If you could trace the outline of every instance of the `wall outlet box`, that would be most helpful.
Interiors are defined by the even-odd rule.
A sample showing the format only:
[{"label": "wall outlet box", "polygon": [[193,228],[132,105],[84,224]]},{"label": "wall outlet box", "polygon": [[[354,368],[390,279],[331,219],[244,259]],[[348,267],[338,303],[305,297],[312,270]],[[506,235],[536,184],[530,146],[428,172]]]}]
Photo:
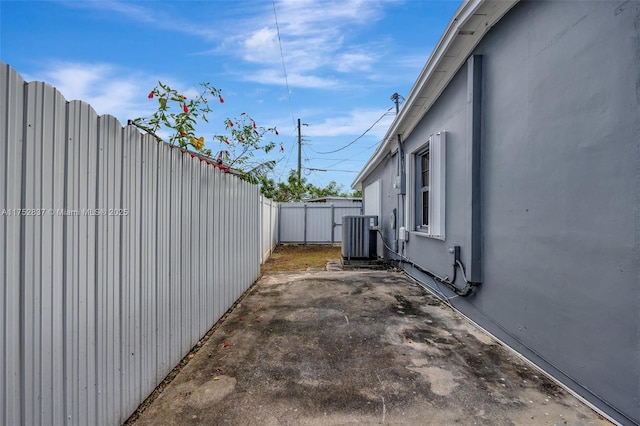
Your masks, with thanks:
[{"label": "wall outlet box", "polygon": [[408,233],[405,227],[400,227],[399,230],[399,237],[398,237],[400,241],[408,241]]}]

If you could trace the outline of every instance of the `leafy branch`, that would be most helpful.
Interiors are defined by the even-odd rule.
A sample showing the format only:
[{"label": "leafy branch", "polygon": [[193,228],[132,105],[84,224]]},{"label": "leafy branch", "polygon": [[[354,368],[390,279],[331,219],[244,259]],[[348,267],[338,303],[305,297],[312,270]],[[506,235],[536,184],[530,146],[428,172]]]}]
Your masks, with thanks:
[{"label": "leafy branch", "polygon": [[[192,149],[209,157],[213,156],[211,149],[205,147],[205,137],[198,134],[196,128],[199,122],[209,123],[208,115],[214,111],[209,102],[209,98],[217,98],[220,104],[225,103],[221,91],[208,83],[201,83],[199,94],[190,99],[168,85],[160,82],[148,95],[149,100],[155,99],[158,103],[157,110],[148,118],[137,118],[131,122],[139,128],[154,136],[160,142],[164,140],[157,134],[169,131],[168,143],[186,149]],[[261,152],[267,154],[277,146],[271,141],[265,143],[263,139],[270,133],[278,135],[277,128],[258,126],[254,119],[244,112],[235,121],[227,117],[224,121],[226,134],[217,134],[212,137],[212,142],[218,142],[222,149],[217,152],[217,160],[237,169],[246,180],[256,183],[275,167],[275,161],[254,162],[256,153]],[[280,151],[284,150],[280,144]]]}]

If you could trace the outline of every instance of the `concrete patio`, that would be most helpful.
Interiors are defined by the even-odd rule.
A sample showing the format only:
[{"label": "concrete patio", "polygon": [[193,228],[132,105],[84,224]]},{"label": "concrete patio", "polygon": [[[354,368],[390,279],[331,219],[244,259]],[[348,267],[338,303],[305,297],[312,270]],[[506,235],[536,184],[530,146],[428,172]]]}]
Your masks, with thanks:
[{"label": "concrete patio", "polygon": [[611,424],[537,370],[401,273],[385,271],[329,271],[264,275],[216,327],[210,337],[177,376],[145,409],[131,425],[341,425],[364,424],[430,425],[460,424],[465,425],[607,425]]}]

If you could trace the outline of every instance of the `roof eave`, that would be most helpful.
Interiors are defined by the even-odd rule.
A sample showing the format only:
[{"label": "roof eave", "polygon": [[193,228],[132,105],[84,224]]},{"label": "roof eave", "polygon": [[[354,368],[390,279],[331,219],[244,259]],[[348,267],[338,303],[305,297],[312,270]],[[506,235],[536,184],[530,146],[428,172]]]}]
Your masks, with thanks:
[{"label": "roof eave", "polygon": [[454,14],[445,31],[430,56],[405,100],[404,104],[395,118],[381,143],[352,183],[352,188],[361,189],[363,180],[379,165],[388,152],[394,152],[396,148],[394,143],[399,133],[405,140],[411,133],[451,80],[483,37],[519,0],[468,0],[463,3]]}]

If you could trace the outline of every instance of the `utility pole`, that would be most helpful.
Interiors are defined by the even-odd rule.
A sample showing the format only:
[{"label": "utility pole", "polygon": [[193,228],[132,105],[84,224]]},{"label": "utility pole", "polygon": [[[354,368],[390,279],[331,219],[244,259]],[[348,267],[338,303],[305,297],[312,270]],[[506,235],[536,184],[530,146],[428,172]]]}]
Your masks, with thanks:
[{"label": "utility pole", "polygon": [[301,147],[302,143],[301,128],[301,121],[299,117],[297,121],[298,127],[298,162],[297,173],[298,183],[301,183]]},{"label": "utility pole", "polygon": [[391,97],[391,101],[392,99],[395,103],[396,111],[396,116],[399,112],[399,100],[400,96],[396,91]]}]

